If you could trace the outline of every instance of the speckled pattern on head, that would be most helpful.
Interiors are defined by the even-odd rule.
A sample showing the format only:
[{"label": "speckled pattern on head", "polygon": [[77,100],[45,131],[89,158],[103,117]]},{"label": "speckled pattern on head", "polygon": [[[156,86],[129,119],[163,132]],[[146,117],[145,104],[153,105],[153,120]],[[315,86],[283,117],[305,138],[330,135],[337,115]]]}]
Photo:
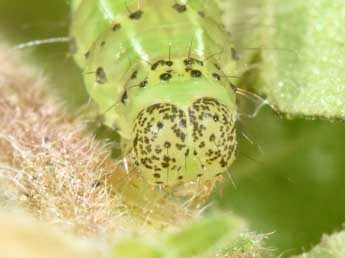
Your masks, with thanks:
[{"label": "speckled pattern on head", "polygon": [[222,13],[216,1],[191,0],[187,1],[163,0],[73,0],[72,5],[72,18],[71,34],[76,44],[75,60],[84,71],[85,84],[91,98],[97,103],[107,125],[117,129],[124,143],[123,153],[129,157],[133,166],[137,166],[149,183],[168,186],[196,181],[211,180],[226,171],[235,158],[236,140],[235,124],[236,116],[235,94],[227,75],[237,74],[236,52],[232,45],[230,35],[224,31],[220,18]]}]

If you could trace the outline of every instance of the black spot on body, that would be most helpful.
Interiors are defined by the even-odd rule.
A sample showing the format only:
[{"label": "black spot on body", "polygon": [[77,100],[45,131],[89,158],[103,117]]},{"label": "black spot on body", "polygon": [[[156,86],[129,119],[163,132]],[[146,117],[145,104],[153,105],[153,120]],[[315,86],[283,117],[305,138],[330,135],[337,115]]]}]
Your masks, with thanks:
[{"label": "black spot on body", "polygon": [[190,66],[194,64],[199,64],[197,65],[203,66],[204,64],[204,62],[195,58],[189,58],[184,60],[184,64],[187,66]]},{"label": "black spot on body", "polygon": [[162,80],[167,81],[171,79],[172,75],[169,73],[164,73],[160,75],[160,80]]},{"label": "black spot on body", "polygon": [[141,19],[142,15],[143,15],[143,11],[139,10],[138,10],[134,12],[129,15],[129,18],[133,20],[137,20]]},{"label": "black spot on body", "polygon": [[121,29],[121,24],[117,23],[113,25],[112,28],[113,31],[117,31],[117,30]]},{"label": "black spot on body", "polygon": [[173,7],[178,13],[182,13],[186,11],[187,10],[187,6],[185,5],[175,3],[177,4],[173,5]]},{"label": "black spot on body", "polygon": [[213,78],[214,78],[219,81],[220,79],[221,81],[221,76],[220,75],[216,73],[212,73]]},{"label": "black spot on body", "polygon": [[96,71],[96,82],[100,84],[103,84],[107,82],[107,77],[105,71],[102,67],[98,67]]},{"label": "black spot on body", "polygon": [[127,89],[123,94],[121,98],[121,103],[123,104],[127,104],[128,102],[128,94]]},{"label": "black spot on body", "polygon": [[170,67],[171,66],[173,65],[173,61],[166,61],[165,64]]},{"label": "black spot on body", "polygon": [[171,158],[170,157],[165,155],[163,158],[164,161],[166,162],[170,162]]},{"label": "black spot on body", "polygon": [[185,65],[188,66],[189,66],[193,64],[193,60],[189,58],[190,59],[185,59],[184,62]]},{"label": "black spot on body", "polygon": [[90,51],[87,51],[84,55],[85,59],[88,59],[90,55]]},{"label": "black spot on body", "polygon": [[148,85],[148,81],[145,79],[144,81],[140,82],[139,86],[143,88],[146,87],[147,83]]},{"label": "black spot on body", "polygon": [[203,141],[199,144],[199,148],[202,148],[206,146],[205,142]]},{"label": "black spot on body", "polygon": [[101,48],[102,47],[104,46],[106,42],[104,41],[103,40],[100,44]]},{"label": "black spot on body", "polygon": [[226,163],[228,162],[223,159],[221,159],[220,164],[222,168],[223,166],[223,168],[227,166],[228,163]]},{"label": "black spot on body", "polygon": [[156,70],[156,68],[160,65],[164,65],[165,63],[165,61],[163,60],[160,60],[156,61],[153,65],[152,63],[151,70]]},{"label": "black spot on body", "polygon": [[198,70],[193,70],[190,72],[191,76],[191,77],[196,78],[198,78],[202,76],[202,72]]}]

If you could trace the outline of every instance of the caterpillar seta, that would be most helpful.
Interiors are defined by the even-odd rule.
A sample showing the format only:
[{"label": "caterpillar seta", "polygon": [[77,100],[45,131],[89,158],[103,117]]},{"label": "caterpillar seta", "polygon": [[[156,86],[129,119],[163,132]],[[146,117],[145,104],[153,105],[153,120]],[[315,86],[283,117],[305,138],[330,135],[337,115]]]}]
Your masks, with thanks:
[{"label": "caterpillar seta", "polygon": [[150,184],[157,184],[163,186],[171,186],[183,183],[212,180],[225,172],[235,159],[236,143],[235,121],[237,117],[236,104],[236,95],[227,76],[237,72],[237,56],[229,33],[225,32],[221,20],[221,9],[216,1],[191,0],[187,1],[163,0],[73,0],[71,5],[72,13],[72,22],[70,33],[76,44],[75,60],[84,72],[85,84],[89,95],[99,107],[99,111],[104,115],[104,123],[108,126],[116,129],[122,138],[122,152]]}]

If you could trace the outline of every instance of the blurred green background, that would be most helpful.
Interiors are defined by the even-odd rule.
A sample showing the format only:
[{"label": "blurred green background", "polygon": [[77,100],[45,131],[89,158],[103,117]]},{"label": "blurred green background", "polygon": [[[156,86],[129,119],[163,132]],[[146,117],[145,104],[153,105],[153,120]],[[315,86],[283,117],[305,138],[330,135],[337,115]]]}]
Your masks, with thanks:
[{"label": "blurred green background", "polygon": [[[261,233],[271,233],[267,241],[267,246],[275,249],[277,254],[291,255],[309,249],[320,240],[322,234],[340,230],[345,220],[345,128],[343,124],[316,120],[286,120],[276,116],[266,107],[255,119],[244,119],[240,121],[239,130],[255,141],[256,145],[252,145],[239,134],[240,144],[236,162],[231,171],[234,183],[233,185],[228,178],[226,185],[217,191],[214,197],[212,208],[220,207],[221,209],[230,210],[246,219],[250,225],[252,230]],[[25,41],[68,35],[69,11],[67,1],[57,0],[33,0],[29,1],[19,0],[0,0],[0,40],[12,46]],[[54,87],[54,92],[59,95],[70,109],[74,110],[88,99],[84,90],[80,71],[74,64],[68,52],[68,44],[62,44],[43,46],[22,50],[23,54],[41,70]]]}]

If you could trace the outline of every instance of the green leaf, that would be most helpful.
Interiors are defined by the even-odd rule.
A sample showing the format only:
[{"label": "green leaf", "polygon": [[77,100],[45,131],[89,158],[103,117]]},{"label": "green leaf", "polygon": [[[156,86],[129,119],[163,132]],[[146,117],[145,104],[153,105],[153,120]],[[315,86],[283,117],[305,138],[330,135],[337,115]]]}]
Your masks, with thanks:
[{"label": "green leaf", "polygon": [[242,224],[238,219],[223,217],[216,217],[206,218],[200,221],[189,226],[185,229],[179,232],[168,237],[168,244],[172,246],[176,251],[178,257],[190,257],[194,256],[199,255],[213,248],[214,249],[222,241],[228,238],[236,236],[236,233],[239,233],[239,229]]},{"label": "green leaf", "polygon": [[[227,20],[229,30],[233,31],[237,45],[242,54],[243,67],[246,71],[241,83],[245,87],[267,96],[268,100],[280,110],[290,115],[321,117],[336,119],[345,119],[345,75],[344,71],[345,65],[345,26],[345,3],[341,0],[310,0],[302,1],[296,0],[288,1],[280,0],[250,1],[235,0],[229,2]],[[239,10],[241,15],[237,16],[231,15]]]},{"label": "green leaf", "polygon": [[295,257],[296,258],[340,258],[345,257],[345,232],[341,232],[330,236],[325,236],[320,244],[315,247],[309,252]]},{"label": "green leaf", "polygon": [[231,215],[215,215],[211,217],[207,217],[186,226],[175,233],[166,234],[162,233],[150,237],[152,238],[144,237],[121,240],[116,244],[111,253],[110,258],[135,258],[139,257],[148,258],[170,258],[209,257],[233,257],[228,255],[234,255],[235,258],[237,254],[252,256],[252,255],[261,253],[261,246],[262,238],[252,233],[244,233],[244,225],[243,221],[236,217]]}]

